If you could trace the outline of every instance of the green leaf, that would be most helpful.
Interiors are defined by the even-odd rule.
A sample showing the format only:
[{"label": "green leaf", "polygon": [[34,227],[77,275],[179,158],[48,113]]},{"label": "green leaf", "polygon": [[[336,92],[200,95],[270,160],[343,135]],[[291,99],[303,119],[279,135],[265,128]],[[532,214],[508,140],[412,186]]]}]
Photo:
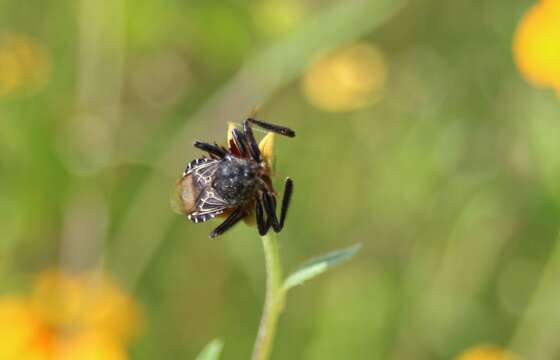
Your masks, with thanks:
[{"label": "green leaf", "polygon": [[220,356],[223,346],[224,345],[222,340],[220,339],[214,339],[204,347],[204,349],[200,352],[196,358],[196,360],[218,360]]},{"label": "green leaf", "polygon": [[361,244],[356,244],[352,246],[341,250],[331,252],[322,256],[311,259],[307,262],[298,270],[286,278],[283,285],[284,292],[296,286],[300,285],[306,281],[322,273],[336,265],[354,256],[361,247]]}]

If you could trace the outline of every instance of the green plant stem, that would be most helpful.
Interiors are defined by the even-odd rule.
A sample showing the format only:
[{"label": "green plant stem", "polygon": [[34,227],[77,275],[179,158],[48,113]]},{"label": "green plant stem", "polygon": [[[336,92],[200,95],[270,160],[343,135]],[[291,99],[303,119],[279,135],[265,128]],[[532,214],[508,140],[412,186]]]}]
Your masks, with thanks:
[{"label": "green plant stem", "polygon": [[266,272],[266,291],[264,307],[252,357],[252,360],[267,360],[271,350],[277,323],[280,314],[284,306],[285,298],[285,292],[282,287],[282,269],[281,265],[277,238],[275,234],[270,233],[261,237],[264,249]]}]

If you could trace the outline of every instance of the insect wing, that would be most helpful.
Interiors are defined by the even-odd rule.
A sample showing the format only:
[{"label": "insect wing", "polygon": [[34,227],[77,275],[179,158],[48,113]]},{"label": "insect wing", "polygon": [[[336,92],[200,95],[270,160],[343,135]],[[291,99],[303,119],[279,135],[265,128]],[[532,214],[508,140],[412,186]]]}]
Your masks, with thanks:
[{"label": "insect wing", "polygon": [[209,158],[200,158],[192,161],[188,164],[183,174],[183,176],[190,174],[198,181],[203,181],[202,186],[204,183],[211,184],[212,178],[217,169],[217,166],[220,160]]},{"label": "insect wing", "polygon": [[212,182],[220,160],[206,158],[192,160],[185,171],[185,175],[191,175],[195,186],[200,189],[200,193],[197,199],[195,210],[188,214],[187,218],[195,223],[204,222],[222,213],[229,208],[228,204],[218,195],[212,187]]},{"label": "insect wing", "polygon": [[196,210],[187,216],[190,220],[196,223],[200,222],[204,222],[216,216],[221,214],[230,207],[226,202],[217,195],[213,189],[207,187],[201,194],[196,206]]}]

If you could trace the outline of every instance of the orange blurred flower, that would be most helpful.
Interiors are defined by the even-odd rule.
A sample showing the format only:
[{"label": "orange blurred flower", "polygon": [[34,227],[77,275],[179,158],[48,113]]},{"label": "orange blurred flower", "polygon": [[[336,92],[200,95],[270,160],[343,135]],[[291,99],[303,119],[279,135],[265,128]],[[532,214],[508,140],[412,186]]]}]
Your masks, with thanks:
[{"label": "orange blurred flower", "polygon": [[387,70],[384,57],[381,51],[370,44],[363,42],[358,42],[338,49],[322,57],[312,64],[303,78],[302,85],[302,90],[309,102],[320,109],[332,112],[350,111],[364,107],[378,100],[385,84]]},{"label": "orange blurred flower", "polygon": [[554,88],[560,96],[560,0],[541,0],[528,10],[522,19],[515,33],[513,41],[513,52],[515,61],[521,73],[528,81],[536,86]]},{"label": "orange blurred flower", "polygon": [[39,275],[30,296],[25,297],[15,296],[6,296],[0,299],[0,359],[13,360],[123,360],[127,359],[125,348],[139,330],[140,312],[136,303],[126,295],[108,278],[91,274],[74,275],[55,271],[49,271]]},{"label": "orange blurred flower", "polygon": [[29,37],[17,34],[0,34],[0,97],[23,91],[32,91],[37,89],[45,84],[50,74],[50,59],[44,48],[39,45],[36,41]]},{"label": "orange blurred flower", "polygon": [[506,350],[498,346],[492,345],[480,345],[468,349],[457,357],[456,356],[455,360],[513,360],[517,359],[513,354]]}]

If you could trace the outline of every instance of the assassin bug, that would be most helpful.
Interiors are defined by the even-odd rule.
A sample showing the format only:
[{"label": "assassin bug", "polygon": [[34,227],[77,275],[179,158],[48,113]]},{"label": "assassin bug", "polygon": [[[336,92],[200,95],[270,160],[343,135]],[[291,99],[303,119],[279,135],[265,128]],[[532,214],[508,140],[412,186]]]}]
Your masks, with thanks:
[{"label": "assassin bug", "polygon": [[[211,239],[222,234],[241,220],[250,217],[254,211],[259,234],[264,236],[271,228],[276,232],[281,231],[284,225],[294,185],[290,178],[286,179],[279,218],[276,214],[276,194],[271,181],[272,170],[269,154],[265,154],[256,142],[251,125],[255,125],[268,131],[289,137],[295,137],[295,132],[288,128],[249,118],[242,122],[242,130],[232,127],[227,147],[196,141],[194,147],[206,152],[206,156],[191,161],[188,165],[177,183],[177,192],[180,212],[186,215],[188,219],[196,223],[204,222],[217,216],[226,216],[225,220],[210,233]],[[269,133],[261,144],[269,137],[272,142],[272,134]]]}]

